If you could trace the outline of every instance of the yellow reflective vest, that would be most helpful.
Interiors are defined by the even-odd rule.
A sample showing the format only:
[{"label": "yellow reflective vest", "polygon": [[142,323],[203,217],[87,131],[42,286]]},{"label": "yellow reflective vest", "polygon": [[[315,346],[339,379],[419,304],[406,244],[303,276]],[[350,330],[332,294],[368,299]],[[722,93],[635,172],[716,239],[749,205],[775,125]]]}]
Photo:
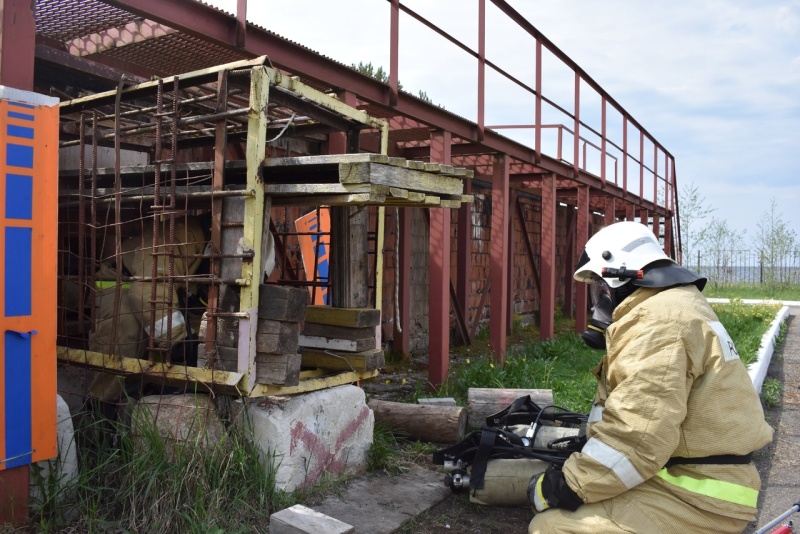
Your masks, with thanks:
[{"label": "yellow reflective vest", "polygon": [[754,517],[760,483],[758,472],[752,464],[680,464],[664,468],[672,457],[690,458],[729,455],[745,456],[771,442],[773,430],[765,421],[759,397],[730,337],[701,293],[692,285],[669,289],[639,288],[614,310],[612,325],[606,331],[607,351],[595,373],[599,383],[587,430],[588,440],[581,453],[573,453],[564,466],[565,479],[571,488],[587,503],[609,499],[643,483],[652,484],[698,508],[731,517],[750,520]]}]

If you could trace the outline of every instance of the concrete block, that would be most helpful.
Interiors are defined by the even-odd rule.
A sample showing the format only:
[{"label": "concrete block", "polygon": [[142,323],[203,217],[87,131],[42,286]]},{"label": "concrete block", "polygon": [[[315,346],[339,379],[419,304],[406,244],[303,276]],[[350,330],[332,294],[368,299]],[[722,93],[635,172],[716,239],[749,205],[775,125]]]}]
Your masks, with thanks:
[{"label": "concrete block", "polygon": [[[31,502],[41,502],[54,497],[57,501],[69,495],[61,491],[65,487],[69,487],[79,474],[79,469],[73,424],[69,407],[67,403],[61,396],[57,394],[57,429],[57,455],[55,459],[38,462],[31,466],[29,484]],[[51,495],[50,491],[56,493]]]},{"label": "concrete block", "polygon": [[302,505],[296,505],[275,513],[270,516],[269,534],[315,534],[319,533],[334,534],[348,534],[355,533],[354,527],[335,518],[322,514]]},{"label": "concrete block", "polygon": [[167,454],[171,456],[176,445],[182,444],[192,447],[199,445],[207,449],[213,449],[226,432],[215,406],[208,395],[185,394],[183,395],[156,395],[143,397],[133,406],[131,414],[131,429],[135,447],[146,447],[150,426],[154,424],[167,449]]},{"label": "concrete block", "polygon": [[287,397],[266,397],[250,403],[246,411],[249,422],[237,417],[237,424],[250,424],[254,441],[264,454],[263,461],[274,463],[276,484],[278,488],[288,491],[312,486],[321,481],[324,474],[346,476],[358,474],[365,470],[368,451],[373,439],[374,415],[366,404],[363,390],[350,384]]}]

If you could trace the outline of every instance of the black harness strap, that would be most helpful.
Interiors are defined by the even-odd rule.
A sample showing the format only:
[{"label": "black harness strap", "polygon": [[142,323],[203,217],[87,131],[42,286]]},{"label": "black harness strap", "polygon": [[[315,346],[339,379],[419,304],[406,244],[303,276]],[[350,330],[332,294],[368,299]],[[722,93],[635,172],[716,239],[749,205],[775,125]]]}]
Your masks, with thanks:
[{"label": "black harness strap", "polygon": [[753,455],[752,453],[743,456],[737,455],[715,455],[703,457],[685,458],[687,457],[671,457],[664,467],[671,467],[676,465],[697,464],[722,465],[729,464],[747,464],[751,463]]}]

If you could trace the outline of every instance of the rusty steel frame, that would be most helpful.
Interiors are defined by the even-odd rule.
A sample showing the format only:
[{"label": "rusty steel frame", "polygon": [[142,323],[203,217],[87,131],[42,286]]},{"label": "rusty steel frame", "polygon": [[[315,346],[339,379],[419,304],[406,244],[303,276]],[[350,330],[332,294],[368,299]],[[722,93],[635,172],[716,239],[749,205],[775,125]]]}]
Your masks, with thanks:
[{"label": "rusty steel frame", "polygon": [[[573,250],[577,252],[588,237],[588,205],[600,191],[604,198],[606,223],[616,221],[618,208],[624,209],[624,218],[633,219],[637,210],[647,210],[643,222],[651,220],[669,255],[681,250],[674,157],[608,93],[593,79],[504,0],[491,0],[491,4],[532,37],[536,68],[534,87],[529,87],[486,57],[486,0],[479,0],[477,51],[469,47],[403,4],[401,0],[389,0],[389,84],[384,84],[289,41],[246,22],[246,0],[238,0],[235,17],[191,0],[103,0],[104,3],[239,54],[254,56],[267,54],[272,64],[287,71],[352,94],[361,101],[442,133],[414,146],[392,148],[399,155],[440,161],[430,146],[445,139],[447,161],[457,165],[469,165],[487,154],[489,163],[497,158],[509,158],[509,172],[497,174],[500,184],[492,184],[502,196],[497,224],[508,225],[511,187],[538,191],[543,200],[541,268],[541,302],[542,338],[552,337],[555,275],[554,268],[555,205],[562,177],[578,188],[577,204],[578,208]],[[399,91],[399,52],[401,15],[414,19],[477,60],[477,124]],[[504,136],[485,124],[486,69],[490,69],[534,96],[534,146],[529,148]],[[432,270],[430,332],[446,332],[449,324],[447,304],[452,298],[449,276],[449,224],[436,213],[430,229],[442,233],[433,237],[446,247],[431,248]],[[496,353],[505,352],[505,333],[508,329],[509,292],[508,243],[505,238],[494,244],[491,277],[501,289],[492,296],[492,309],[506,310],[491,317],[492,346]],[[574,111],[563,109],[543,94],[542,52],[547,51],[574,73]],[[572,121],[571,128],[559,124],[559,141],[562,130],[573,131],[572,164],[542,153],[542,130],[551,126],[542,124],[542,105],[552,106]],[[469,239],[470,222],[467,209],[461,208],[458,221],[458,262],[453,305],[467,318]],[[583,122],[580,115],[581,92],[585,86],[595,91],[601,98],[601,124],[599,132]],[[450,353],[446,335],[431,347],[431,381],[433,385],[446,376],[446,363]],[[622,116],[622,146],[607,137],[607,118],[609,107]],[[401,267],[400,312],[407,326],[409,300],[407,272],[410,266],[403,263]],[[586,170],[586,146],[600,151],[600,176],[595,176]],[[399,247],[409,247],[410,219],[403,209]],[[535,170],[526,181],[515,181],[515,161],[530,165]],[[629,192],[629,159],[639,167],[638,193]],[[576,293],[576,329],[581,324],[585,297],[579,283]],[[629,125],[638,132],[639,149],[632,153],[628,145]],[[645,173],[653,176],[653,200],[645,199]],[[113,66],[113,60],[97,57],[101,73]],[[615,160],[613,182],[607,177],[607,157]],[[621,187],[617,175],[618,159],[609,146],[622,154]],[[400,335],[400,350],[408,350],[408,329]],[[652,160],[645,162],[645,140],[653,145]],[[600,137],[599,146],[581,135],[584,131]],[[37,58],[47,54],[42,43],[37,46]],[[663,205],[658,191],[663,190]]]}]

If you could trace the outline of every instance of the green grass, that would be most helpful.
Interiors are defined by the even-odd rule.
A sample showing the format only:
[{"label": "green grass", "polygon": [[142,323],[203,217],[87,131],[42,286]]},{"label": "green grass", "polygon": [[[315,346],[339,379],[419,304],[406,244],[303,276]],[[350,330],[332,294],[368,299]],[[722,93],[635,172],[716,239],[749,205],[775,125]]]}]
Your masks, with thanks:
[{"label": "green grass", "polygon": [[[572,411],[587,412],[591,405],[597,383],[590,371],[598,365],[603,352],[589,349],[579,336],[570,331],[570,324],[560,317],[560,333],[555,339],[543,342],[538,342],[538,333],[514,328],[528,340],[511,346],[504,366],[495,365],[487,348],[476,348],[475,344],[455,357],[448,380],[437,393],[441,396],[453,396],[460,405],[466,405],[467,390],[473,387],[552,389],[555,404]],[[731,336],[743,361],[748,364],[755,360],[762,339],[780,309],[780,305],[750,305],[735,301],[729,304],[717,304],[711,305]]]},{"label": "green grass", "polygon": [[709,282],[702,293],[708,298],[750,299],[765,300],[796,301],[800,301],[800,286],[779,286],[772,284],[724,284]]},{"label": "green grass", "polygon": [[728,304],[712,304],[712,307],[731,337],[743,362],[748,365],[756,360],[758,350],[761,344],[762,339],[768,330],[770,324],[782,306],[769,304],[744,304],[739,300],[734,300]]},{"label": "green grass", "polygon": [[129,532],[168,533],[176,532],[233,533],[265,532],[270,512],[294,504],[294,496],[276,489],[273,469],[262,462],[262,454],[249,438],[247,429],[232,424],[222,439],[208,446],[199,441],[167,446],[152,422],[145,421],[138,427],[138,435],[134,436],[128,427],[91,413],[82,414],[87,422],[81,429],[79,476],[70,484],[58,484],[43,476],[38,481],[34,471],[34,482],[42,491],[43,497],[30,503],[32,524],[37,532]]}]

